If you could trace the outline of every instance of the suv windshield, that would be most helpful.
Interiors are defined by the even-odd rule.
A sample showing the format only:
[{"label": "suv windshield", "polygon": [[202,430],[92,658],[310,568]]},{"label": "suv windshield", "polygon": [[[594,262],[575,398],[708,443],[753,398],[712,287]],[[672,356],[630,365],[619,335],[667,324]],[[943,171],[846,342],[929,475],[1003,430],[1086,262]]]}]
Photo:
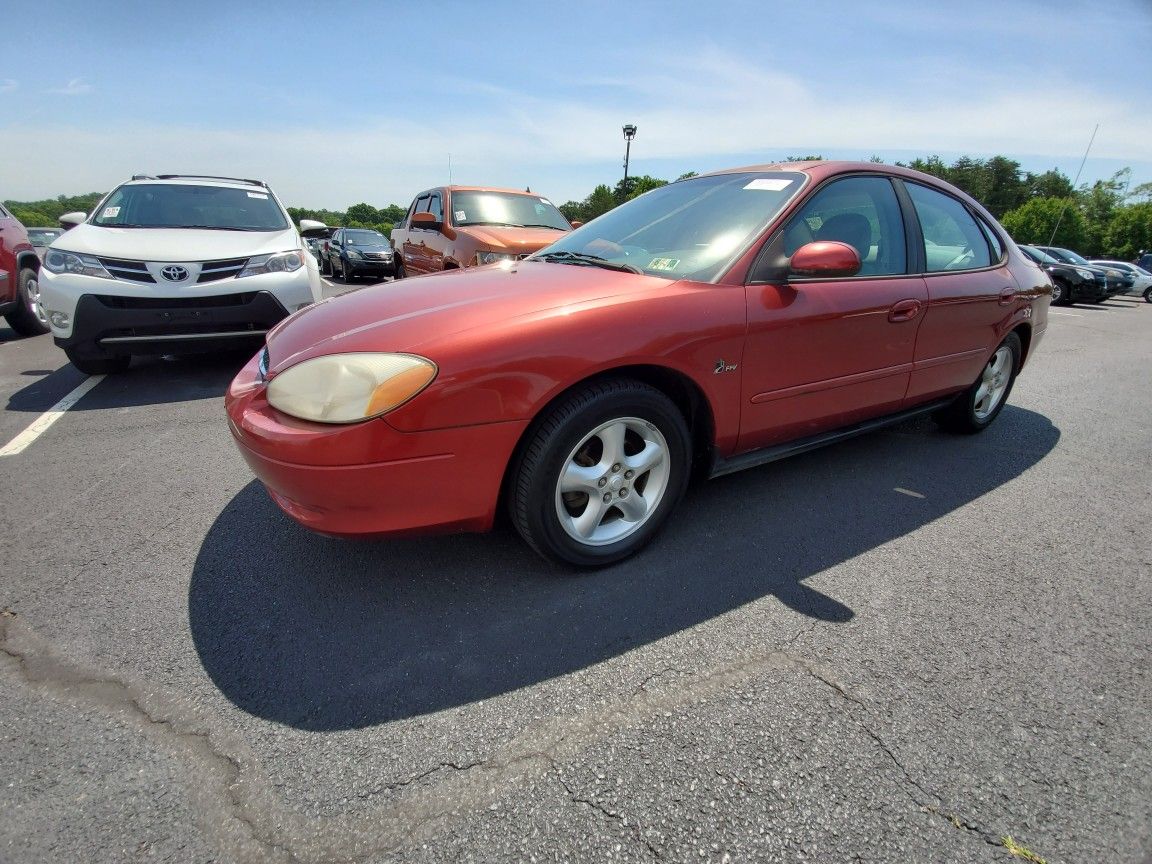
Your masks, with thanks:
[{"label": "suv windshield", "polygon": [[1034,247],[1021,244],[1018,247],[1027,254],[1031,258],[1039,263],[1054,264],[1060,264],[1062,262],[1043,251]]},{"label": "suv windshield", "polygon": [[346,230],[345,235],[347,244],[353,246],[378,246],[387,245],[387,241],[382,234],[376,231],[368,230]]},{"label": "suv windshield", "polygon": [[153,228],[199,228],[248,231],[275,231],[287,229],[289,223],[275,200],[267,190],[260,187],[244,188],[204,185],[144,183],[120,186],[105,200],[92,220],[92,224],[109,227]]},{"label": "suv windshield", "polygon": [[802,188],[806,177],[801,172],[779,172],[731,173],[687,179],[657,188],[601,216],[532,256],[532,258],[575,264],[576,259],[555,254],[562,252],[598,258],[657,276],[703,280],[714,278],[743,252],[749,244]]},{"label": "suv windshield", "polygon": [[1060,247],[1048,247],[1049,253],[1063,262],[1085,266],[1091,266],[1086,259],[1074,252]]},{"label": "suv windshield", "polygon": [[534,227],[551,228],[562,231],[569,231],[571,226],[560,211],[547,199],[532,195],[511,193],[455,191],[451,199],[453,226],[484,225],[495,225],[515,227]]}]

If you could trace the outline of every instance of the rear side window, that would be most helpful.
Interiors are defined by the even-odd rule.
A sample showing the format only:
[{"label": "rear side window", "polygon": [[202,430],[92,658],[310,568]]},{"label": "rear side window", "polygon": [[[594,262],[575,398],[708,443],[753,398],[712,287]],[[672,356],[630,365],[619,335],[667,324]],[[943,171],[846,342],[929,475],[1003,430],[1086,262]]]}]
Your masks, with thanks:
[{"label": "rear side window", "polygon": [[907,182],[906,187],[915,207],[922,229],[927,272],[941,272],[984,268],[990,266],[992,261],[988,238],[975,219],[959,201],[936,191],[915,183]]}]

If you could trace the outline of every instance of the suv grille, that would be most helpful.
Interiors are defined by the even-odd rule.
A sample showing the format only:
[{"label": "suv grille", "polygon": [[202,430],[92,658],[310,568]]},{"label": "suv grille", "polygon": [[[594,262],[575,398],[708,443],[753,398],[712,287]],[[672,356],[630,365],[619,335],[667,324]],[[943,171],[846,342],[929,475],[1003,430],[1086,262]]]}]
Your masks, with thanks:
[{"label": "suv grille", "polygon": [[[98,258],[100,262],[113,277],[120,280],[154,284],[157,282],[148,271],[147,264],[142,261],[134,261],[106,258]],[[211,282],[233,277],[243,270],[247,263],[247,258],[203,262],[200,274],[196,281],[200,283]]]},{"label": "suv grille", "polygon": [[149,283],[155,283],[155,279],[150,275],[144,262],[102,258],[98,258],[100,262],[113,277],[122,280]]},{"label": "suv grille", "polygon": [[245,305],[252,302],[258,292],[247,292],[247,293],[202,297],[163,298],[145,297],[125,297],[110,295],[92,295],[105,307],[120,309],[149,309],[153,310],[207,308]]}]

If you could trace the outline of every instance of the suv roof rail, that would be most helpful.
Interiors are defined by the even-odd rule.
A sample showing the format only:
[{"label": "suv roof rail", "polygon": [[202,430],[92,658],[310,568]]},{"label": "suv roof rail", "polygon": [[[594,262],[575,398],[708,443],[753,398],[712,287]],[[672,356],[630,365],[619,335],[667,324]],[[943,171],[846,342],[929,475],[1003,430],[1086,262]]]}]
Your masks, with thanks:
[{"label": "suv roof rail", "polygon": [[143,176],[138,179],[211,179],[245,183],[267,189],[267,184],[263,181],[244,178],[227,177],[215,175],[197,175],[175,174],[160,174],[153,177]]},{"label": "suv roof rail", "polygon": [[143,174],[134,174],[131,179],[134,181],[136,180],[151,179],[156,179],[153,175]]}]

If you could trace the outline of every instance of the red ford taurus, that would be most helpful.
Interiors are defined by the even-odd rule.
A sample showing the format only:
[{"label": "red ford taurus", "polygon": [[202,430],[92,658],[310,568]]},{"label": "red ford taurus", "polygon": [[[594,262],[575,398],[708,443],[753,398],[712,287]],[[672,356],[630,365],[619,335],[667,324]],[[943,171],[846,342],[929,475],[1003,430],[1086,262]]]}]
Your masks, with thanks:
[{"label": "red ford taurus", "polygon": [[307,307],[269,332],[266,348],[239,373],[226,396],[232,431],[244,457],[281,507],[301,523],[324,534],[351,536],[489,529],[501,505],[531,547],[554,561],[581,566],[605,565],[634,553],[653,537],[680,499],[693,472],[716,476],[823,445],[925,411],[951,431],[977,433],[993,422],[1045,330],[1052,283],[978,203],[940,180],[910,170],[875,164],[808,162],[732,169],[686,179],[647,193],[576,230],[524,260],[382,285]]}]

